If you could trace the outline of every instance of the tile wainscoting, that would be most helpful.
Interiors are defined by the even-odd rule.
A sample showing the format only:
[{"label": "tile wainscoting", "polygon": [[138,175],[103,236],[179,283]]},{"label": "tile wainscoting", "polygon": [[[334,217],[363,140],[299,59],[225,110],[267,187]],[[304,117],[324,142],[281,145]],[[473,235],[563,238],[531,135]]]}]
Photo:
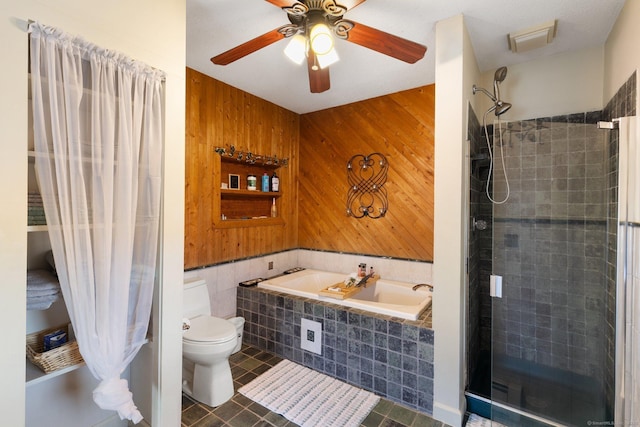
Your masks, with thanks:
[{"label": "tile wainscoting", "polygon": [[[236,289],[239,282],[259,277],[266,278],[278,275],[290,268],[299,266],[312,269],[337,272],[346,274],[355,272],[359,263],[365,263],[369,266],[374,266],[376,272],[386,279],[402,281],[412,283],[432,283],[432,270],[433,264],[429,262],[403,259],[305,249],[293,249],[274,253],[207,266],[190,269],[184,272],[184,280],[190,280],[196,278],[205,279],[208,285],[212,311],[212,315],[223,318],[229,318],[236,315]],[[273,268],[269,269],[270,262]]]},{"label": "tile wainscoting", "polygon": [[[317,301],[262,289],[237,287],[237,315],[245,318],[244,342],[375,393],[380,396],[425,413],[432,414],[433,404],[433,377],[434,333],[431,327],[431,307],[415,322],[353,309],[322,301]],[[302,318],[322,323],[322,356],[301,349],[300,339]]]}]

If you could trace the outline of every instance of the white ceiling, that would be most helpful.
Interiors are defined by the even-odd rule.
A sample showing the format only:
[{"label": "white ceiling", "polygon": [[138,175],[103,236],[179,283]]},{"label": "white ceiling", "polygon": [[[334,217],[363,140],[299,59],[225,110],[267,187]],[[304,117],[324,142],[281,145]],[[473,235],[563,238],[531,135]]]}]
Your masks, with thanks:
[{"label": "white ceiling", "polygon": [[[603,45],[623,5],[625,0],[368,0],[346,13],[344,18],[426,45],[428,49],[424,58],[414,64],[409,64],[343,40],[336,40],[336,48],[341,60],[330,67],[331,89],[321,94],[310,94],[306,65],[298,66],[284,56],[283,50],[289,40],[281,40],[226,66],[213,65],[210,58],[251,39],[289,23],[285,11],[264,0],[187,0],[187,66],[200,72],[299,114],[315,111],[434,83],[435,24],[439,21],[463,13],[481,72],[550,55]],[[508,50],[507,35],[553,19],[559,20],[556,39],[549,46],[523,53],[513,53]]]}]

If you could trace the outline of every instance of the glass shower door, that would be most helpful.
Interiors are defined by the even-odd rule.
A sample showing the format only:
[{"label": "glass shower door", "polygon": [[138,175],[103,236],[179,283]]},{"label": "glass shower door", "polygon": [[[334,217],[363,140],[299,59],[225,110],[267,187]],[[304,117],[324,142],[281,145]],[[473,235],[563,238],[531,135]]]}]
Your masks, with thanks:
[{"label": "glass shower door", "polygon": [[[607,319],[610,300],[607,266],[607,156],[604,137],[594,124],[585,123],[585,114],[515,122],[495,126],[494,143],[493,199],[502,200],[510,192],[507,202],[493,205],[493,274],[502,277],[502,298],[492,297],[491,398],[493,402],[492,419],[507,425],[587,425],[591,422],[607,420],[606,389],[609,326]],[[506,167],[506,180],[502,165],[502,156]]]}]

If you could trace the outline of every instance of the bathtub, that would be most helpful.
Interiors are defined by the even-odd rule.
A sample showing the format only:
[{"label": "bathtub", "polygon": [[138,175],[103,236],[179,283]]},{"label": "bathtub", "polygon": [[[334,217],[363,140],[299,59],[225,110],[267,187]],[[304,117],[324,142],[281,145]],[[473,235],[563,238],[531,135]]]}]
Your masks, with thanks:
[{"label": "bathtub", "polygon": [[258,283],[258,287],[270,290],[359,309],[375,313],[411,320],[417,320],[422,313],[431,305],[432,293],[428,288],[422,287],[416,290],[412,290],[414,284],[410,283],[381,279],[361,291],[352,297],[342,300],[318,295],[319,291],[331,285],[343,282],[348,275],[337,273],[308,269],[293,273],[280,276]]}]

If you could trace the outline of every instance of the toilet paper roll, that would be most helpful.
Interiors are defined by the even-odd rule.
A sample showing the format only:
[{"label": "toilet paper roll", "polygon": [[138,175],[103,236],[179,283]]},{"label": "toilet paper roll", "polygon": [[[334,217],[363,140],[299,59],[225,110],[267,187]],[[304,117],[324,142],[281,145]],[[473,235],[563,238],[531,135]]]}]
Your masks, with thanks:
[{"label": "toilet paper roll", "polygon": [[183,333],[184,333],[190,329],[191,325],[190,320],[187,318],[183,318],[182,321],[182,329]]}]

